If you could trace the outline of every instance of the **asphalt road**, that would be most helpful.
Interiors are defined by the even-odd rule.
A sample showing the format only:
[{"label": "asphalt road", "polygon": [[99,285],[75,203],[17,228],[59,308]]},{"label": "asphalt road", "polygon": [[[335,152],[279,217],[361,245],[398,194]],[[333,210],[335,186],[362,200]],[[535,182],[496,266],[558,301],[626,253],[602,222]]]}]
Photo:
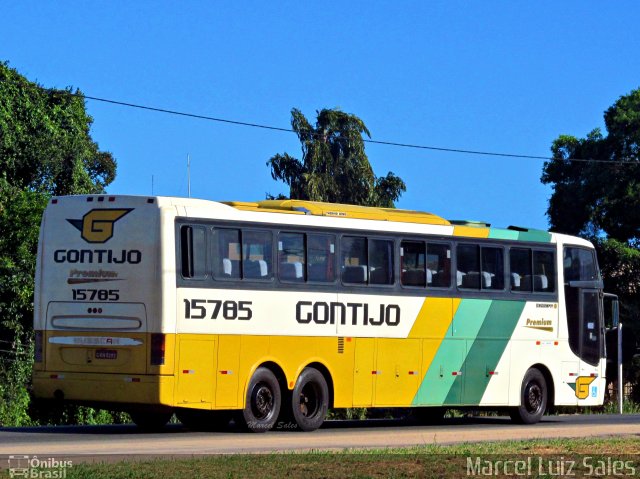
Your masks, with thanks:
[{"label": "asphalt road", "polygon": [[133,426],[79,426],[20,428],[0,428],[0,457],[23,455],[43,457],[74,458],[76,462],[102,460],[116,460],[136,455],[143,457],[235,453],[264,453],[282,451],[325,450],[340,450],[352,448],[402,447],[429,444],[444,444],[481,441],[626,435],[640,435],[640,415],[575,415],[546,417],[538,424],[526,426],[512,424],[508,418],[494,417],[449,419],[438,425],[414,425],[391,420],[347,421],[329,421],[319,430],[309,433],[304,433],[283,429],[261,434],[240,432],[235,430],[220,432],[192,432],[179,425],[170,425],[161,433],[143,433]]}]

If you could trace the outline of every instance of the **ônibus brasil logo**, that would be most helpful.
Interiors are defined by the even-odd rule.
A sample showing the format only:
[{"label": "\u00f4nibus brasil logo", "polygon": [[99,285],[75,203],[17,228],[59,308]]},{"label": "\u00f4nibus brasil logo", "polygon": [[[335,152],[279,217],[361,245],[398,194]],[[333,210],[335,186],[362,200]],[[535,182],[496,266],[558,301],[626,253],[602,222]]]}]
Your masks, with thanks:
[{"label": "\u00f4nibus brasil logo", "polygon": [[81,232],[81,237],[86,241],[90,243],[104,243],[110,239],[113,235],[114,229],[114,224],[120,219],[129,213],[133,208],[127,209],[94,209],[85,214],[82,219],[67,219],[68,222]]}]

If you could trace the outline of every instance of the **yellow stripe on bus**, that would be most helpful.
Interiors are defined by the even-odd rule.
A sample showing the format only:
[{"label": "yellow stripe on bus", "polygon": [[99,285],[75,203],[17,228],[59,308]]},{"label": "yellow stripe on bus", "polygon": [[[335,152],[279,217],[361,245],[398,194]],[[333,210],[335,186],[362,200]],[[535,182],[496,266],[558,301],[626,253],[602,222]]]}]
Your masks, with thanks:
[{"label": "yellow stripe on bus", "polygon": [[414,390],[410,391],[407,397],[412,394],[410,401],[416,394],[429,368],[447,333],[450,329],[452,320],[461,302],[461,299],[441,298],[426,298],[416,320],[409,334],[409,338],[422,338],[422,367],[420,377]]},{"label": "yellow stripe on bus", "polygon": [[454,226],[454,236],[470,237],[481,238],[487,238],[490,232],[489,228],[474,227],[464,226]]}]

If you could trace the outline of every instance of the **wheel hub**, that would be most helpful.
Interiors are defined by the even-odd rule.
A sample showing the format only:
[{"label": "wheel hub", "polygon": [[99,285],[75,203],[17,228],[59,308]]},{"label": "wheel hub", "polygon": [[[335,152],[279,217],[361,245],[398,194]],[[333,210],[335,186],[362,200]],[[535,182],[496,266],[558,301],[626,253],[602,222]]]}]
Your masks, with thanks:
[{"label": "wheel hub", "polygon": [[311,384],[304,386],[300,394],[300,410],[302,414],[306,417],[313,416],[317,412],[318,408],[318,400],[317,402],[318,391]]},{"label": "wheel hub", "polygon": [[254,412],[257,418],[262,419],[266,417],[271,413],[273,409],[274,401],[273,394],[269,387],[265,385],[260,385],[256,390],[254,398]]},{"label": "wheel hub", "polygon": [[542,404],[542,390],[538,384],[531,384],[527,391],[526,397],[527,401],[526,400],[527,411],[534,412],[539,410]]}]

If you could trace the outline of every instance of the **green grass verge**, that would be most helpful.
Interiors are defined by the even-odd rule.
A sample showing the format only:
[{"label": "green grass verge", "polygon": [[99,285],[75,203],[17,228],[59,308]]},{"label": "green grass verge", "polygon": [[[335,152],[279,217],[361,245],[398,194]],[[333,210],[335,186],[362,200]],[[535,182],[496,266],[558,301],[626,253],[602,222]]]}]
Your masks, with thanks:
[{"label": "green grass verge", "polygon": [[[494,465],[499,461],[532,458],[533,464],[531,477],[544,477],[548,479],[560,471],[559,466],[568,468],[571,461],[576,460],[575,477],[583,477],[590,469],[580,468],[585,457],[591,457],[591,465],[611,464],[611,460],[633,461],[635,477],[640,476],[640,436],[626,437],[517,441],[457,444],[448,446],[432,445],[398,449],[348,450],[333,452],[284,453],[252,455],[225,455],[190,457],[176,457],[169,459],[132,458],[122,462],[91,464],[76,464],[66,470],[66,478],[99,479],[125,478],[130,479],[155,478],[179,479],[190,478],[248,478],[255,479],[278,478],[388,478],[431,477],[473,477],[469,473],[468,457],[475,461],[477,457]],[[631,465],[626,463],[621,472],[632,472],[626,466]],[[503,476],[492,468],[492,476]],[[590,477],[598,476],[594,468]],[[612,473],[611,469],[601,469],[605,473]]]}]

